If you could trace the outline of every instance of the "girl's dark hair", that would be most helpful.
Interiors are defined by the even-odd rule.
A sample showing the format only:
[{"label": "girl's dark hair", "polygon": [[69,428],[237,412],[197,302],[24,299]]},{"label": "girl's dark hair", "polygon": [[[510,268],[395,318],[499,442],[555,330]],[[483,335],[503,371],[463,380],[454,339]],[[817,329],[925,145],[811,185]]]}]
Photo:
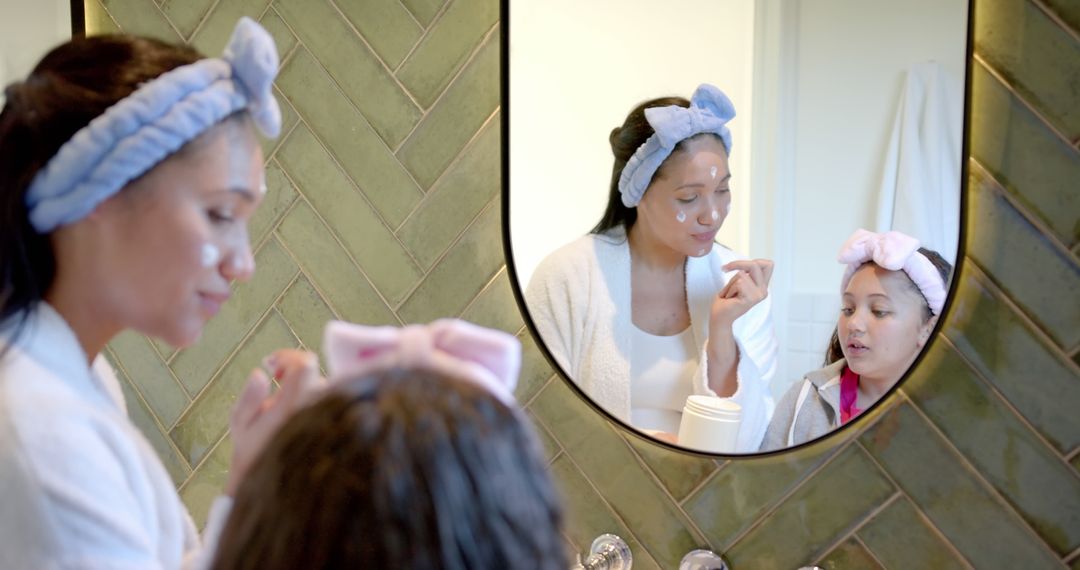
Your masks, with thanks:
[{"label": "girl's dark hair", "polygon": [[[42,300],[52,284],[56,273],[55,257],[48,235],[38,234],[30,225],[24,199],[29,185],[35,175],[77,131],[118,101],[132,93],[140,84],[174,68],[196,61],[202,57],[195,49],[167,44],[153,39],[122,35],[108,35],[86,38],[76,38],[51,50],[36,66],[26,80],[8,85],[5,90],[6,102],[0,115],[0,324],[15,329],[9,340],[14,340],[29,317],[29,309]],[[3,346],[0,350],[1,358],[9,346]]]},{"label": "girl's dark hair", "polygon": [[562,510],[537,441],[525,417],[477,386],[424,372],[393,370],[348,381],[288,420],[257,459],[237,493],[231,515],[221,536],[213,569],[259,569],[404,568],[457,569],[531,568],[565,570],[569,565],[561,536]]},{"label": "girl's dark hair", "polygon": [[[623,169],[639,147],[656,132],[647,121],[644,113],[647,108],[677,105],[683,107],[689,107],[690,101],[681,97],[664,97],[646,101],[640,104],[629,113],[622,126],[612,130],[609,136],[609,140],[614,156],[608,203],[602,218],[589,233],[598,234],[622,226],[628,233],[636,221],[638,209],[625,207],[618,186]],[[719,142],[721,137],[708,133],[701,133],[679,142],[672,151],[673,155],[683,150],[688,142],[703,136],[714,136]],[[662,175],[663,163],[655,175]]]},{"label": "girl's dark hair", "polygon": [[[936,268],[947,288],[949,283],[952,270],[951,264],[935,251],[924,248],[919,248],[918,252],[924,255],[932,264]],[[838,332],[835,327],[826,352],[824,365],[827,366],[839,360],[844,357],[840,341],[838,337]],[[924,298],[923,314],[924,313],[923,321],[927,321],[931,318],[932,313]],[[908,277],[907,282],[921,297],[922,295],[915,284]]]}]

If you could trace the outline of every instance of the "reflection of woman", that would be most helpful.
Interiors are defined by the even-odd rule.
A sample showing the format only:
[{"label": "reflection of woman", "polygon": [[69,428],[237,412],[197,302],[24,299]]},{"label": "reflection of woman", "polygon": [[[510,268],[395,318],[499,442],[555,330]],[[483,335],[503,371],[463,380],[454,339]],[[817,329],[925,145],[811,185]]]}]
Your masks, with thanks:
[{"label": "reflection of woman", "polygon": [[841,284],[842,306],[835,331],[826,355],[827,367],[805,374],[804,381],[793,385],[779,402],[761,449],[768,450],[792,446],[814,439],[846,423],[873,404],[901,378],[925,345],[943,307],[951,266],[936,252],[919,247],[919,241],[896,231],[880,234],[859,230],[846,241],[838,259],[848,266]]},{"label": "reflection of woman", "polygon": [[773,264],[764,260],[746,260],[713,241],[731,206],[728,158],[732,139],[726,124],[735,114],[730,100],[714,86],[701,85],[690,101],[680,98],[656,99],[640,104],[609,137],[615,157],[609,203],[603,218],[591,233],[554,252],[538,266],[526,290],[526,300],[541,337],[563,369],[600,405],[631,425],[670,438],[678,429],[681,411],[689,394],[731,397],[743,407],[736,452],[757,450],[773,407],[766,387],[775,369],[776,348],[766,295]]},{"label": "reflection of woman", "polygon": [[[276,137],[281,118],[270,88],[279,61],[270,34],[247,18],[237,26],[224,59],[201,59],[195,51],[129,35],[74,39],[48,53],[25,81],[8,87],[0,122],[0,487],[4,489],[0,510],[0,568],[194,568],[202,551],[195,528],[154,450],[127,417],[121,386],[100,353],[108,341],[125,328],[140,331],[179,346],[191,343],[229,295],[231,281],[248,279],[255,269],[246,226],[263,193],[262,154],[252,126]],[[276,400],[267,400],[270,383],[264,375],[255,375],[241,396],[231,423],[234,454],[227,490],[235,487],[266,436],[300,400],[299,384],[285,381]],[[206,533],[209,540],[229,509],[229,499],[221,498],[212,507]]]}]

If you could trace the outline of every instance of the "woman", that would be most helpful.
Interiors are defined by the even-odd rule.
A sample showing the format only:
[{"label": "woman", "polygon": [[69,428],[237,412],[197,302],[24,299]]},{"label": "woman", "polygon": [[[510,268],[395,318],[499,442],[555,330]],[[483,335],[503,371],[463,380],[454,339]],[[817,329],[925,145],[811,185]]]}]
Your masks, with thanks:
[{"label": "woman", "polygon": [[878,234],[859,229],[851,236],[841,250],[838,260],[848,266],[841,282],[842,308],[826,356],[826,367],[806,374],[803,381],[792,385],[778,405],[762,446],[763,451],[798,445],[821,436],[847,423],[872,405],[901,379],[927,342],[944,305],[951,266],[936,252],[919,247],[919,240],[895,231]]},{"label": "woman", "polygon": [[[129,35],[74,39],[48,53],[25,81],[8,86],[0,123],[0,445],[0,482],[5,498],[0,504],[0,568],[190,568],[205,562],[195,528],[154,451],[127,417],[119,384],[100,352],[118,332],[131,329],[182,347],[196,341],[205,323],[229,297],[231,282],[251,277],[255,264],[248,244],[247,223],[265,193],[261,151],[252,126],[273,137],[280,128],[280,114],[270,89],[279,61],[270,35],[249,18],[240,21],[222,59],[204,59],[195,51]],[[232,493],[270,432],[304,399],[309,382],[282,380],[283,390],[271,400],[267,376],[255,372],[238,400],[231,424],[235,450],[226,493]],[[229,510],[228,497],[214,503],[206,526],[210,543]]]},{"label": "woman", "polygon": [[263,570],[363,568],[488,569],[523,568],[566,570],[569,566],[562,537],[562,511],[538,442],[525,417],[513,401],[512,390],[520,364],[520,343],[511,335],[450,319],[401,329],[364,327],[336,322],[327,327],[328,367],[334,384],[325,396],[291,418],[271,441],[240,488],[213,567],[218,570]]},{"label": "woman", "polygon": [[689,101],[679,98],[656,99],[640,104],[609,137],[615,157],[609,201],[604,217],[591,233],[554,252],[538,266],[526,290],[526,300],[539,333],[560,366],[597,402],[617,417],[646,432],[674,442],[686,396],[695,394],[729,397],[742,406],[742,421],[734,453],[757,451],[773,408],[767,385],[774,373],[777,349],[766,296],[773,263],[765,260],[748,260],[713,242],[731,205],[729,159],[732,138],[726,124],[735,115],[732,103],[718,88],[702,84]]}]

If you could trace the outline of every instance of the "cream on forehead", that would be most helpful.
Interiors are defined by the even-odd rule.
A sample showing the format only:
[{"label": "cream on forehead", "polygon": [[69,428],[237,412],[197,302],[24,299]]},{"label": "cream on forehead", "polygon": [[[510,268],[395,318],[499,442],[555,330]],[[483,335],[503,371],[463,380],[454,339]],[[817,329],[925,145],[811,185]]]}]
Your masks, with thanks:
[{"label": "cream on forehead", "polygon": [[711,166],[713,167],[710,167],[710,177],[715,180],[717,173],[718,170],[716,166]]},{"label": "cream on forehead", "polygon": [[201,265],[205,268],[215,267],[221,260],[221,250],[213,244],[208,243],[204,243],[201,249]]}]

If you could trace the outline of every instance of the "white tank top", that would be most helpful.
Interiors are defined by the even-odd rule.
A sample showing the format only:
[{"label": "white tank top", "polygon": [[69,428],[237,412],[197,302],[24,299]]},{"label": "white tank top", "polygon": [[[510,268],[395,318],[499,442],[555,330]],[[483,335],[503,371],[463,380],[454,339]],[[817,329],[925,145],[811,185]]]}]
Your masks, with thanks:
[{"label": "white tank top", "polygon": [[636,428],[678,433],[682,410],[688,397],[692,392],[692,379],[699,362],[699,348],[695,346],[693,335],[690,327],[675,335],[667,336],[652,335],[632,326],[631,337],[630,373],[631,379],[631,424]]}]

